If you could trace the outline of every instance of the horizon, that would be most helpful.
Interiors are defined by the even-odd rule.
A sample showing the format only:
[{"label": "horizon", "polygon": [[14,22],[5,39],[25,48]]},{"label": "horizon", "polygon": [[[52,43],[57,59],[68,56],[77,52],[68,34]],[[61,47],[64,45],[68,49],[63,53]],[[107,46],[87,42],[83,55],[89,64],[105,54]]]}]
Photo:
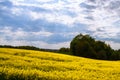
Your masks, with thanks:
[{"label": "horizon", "polygon": [[1,0],[0,3],[0,45],[25,46],[23,45],[34,46],[39,48],[54,49],[58,49],[62,47],[69,47],[69,45],[72,39],[77,35],[81,33],[83,34],[87,34],[94,38],[97,40],[105,41],[105,43],[110,44],[110,46],[114,49],[120,49],[120,1],[118,0],[33,0],[5,0]]}]

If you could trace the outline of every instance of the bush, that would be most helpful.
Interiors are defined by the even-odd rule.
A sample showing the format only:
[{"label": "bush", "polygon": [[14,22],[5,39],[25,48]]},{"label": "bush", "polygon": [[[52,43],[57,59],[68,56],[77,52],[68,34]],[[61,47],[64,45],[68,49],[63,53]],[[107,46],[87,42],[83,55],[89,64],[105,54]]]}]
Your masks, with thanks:
[{"label": "bush", "polygon": [[62,53],[66,54],[70,54],[70,49],[68,48],[63,47],[59,49],[59,52]]}]

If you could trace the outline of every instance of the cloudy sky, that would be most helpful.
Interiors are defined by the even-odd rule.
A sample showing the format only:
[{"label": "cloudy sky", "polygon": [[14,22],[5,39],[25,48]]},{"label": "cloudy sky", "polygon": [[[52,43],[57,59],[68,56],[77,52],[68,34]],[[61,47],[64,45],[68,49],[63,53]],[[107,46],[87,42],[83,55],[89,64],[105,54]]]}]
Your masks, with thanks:
[{"label": "cloudy sky", "polygon": [[28,45],[43,48],[57,49],[61,47],[69,47],[70,42],[76,35],[80,33],[84,34],[88,34],[95,38],[95,39],[104,41],[109,44],[110,44],[112,48],[116,49],[120,48],[120,0],[0,0],[0,45],[16,45],[14,46],[23,45]]}]

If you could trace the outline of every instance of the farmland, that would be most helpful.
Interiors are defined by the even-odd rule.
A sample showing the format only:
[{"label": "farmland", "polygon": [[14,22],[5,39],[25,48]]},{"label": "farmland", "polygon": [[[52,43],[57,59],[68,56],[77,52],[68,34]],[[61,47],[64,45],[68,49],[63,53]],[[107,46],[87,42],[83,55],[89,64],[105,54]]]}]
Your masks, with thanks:
[{"label": "farmland", "polygon": [[85,58],[73,56],[63,54],[48,52],[36,51],[28,50],[16,49],[4,48],[0,48],[0,80],[120,80],[120,61],[113,61],[97,60]]}]

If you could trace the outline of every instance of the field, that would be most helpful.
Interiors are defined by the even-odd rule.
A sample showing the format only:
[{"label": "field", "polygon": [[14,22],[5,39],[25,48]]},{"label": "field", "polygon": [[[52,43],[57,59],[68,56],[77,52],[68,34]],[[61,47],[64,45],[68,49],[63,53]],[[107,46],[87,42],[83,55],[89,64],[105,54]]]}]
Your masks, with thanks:
[{"label": "field", "polygon": [[0,80],[120,80],[120,61],[111,61],[97,60],[84,58],[61,54],[48,52],[36,51],[29,50],[15,49],[4,48],[0,48]]}]

